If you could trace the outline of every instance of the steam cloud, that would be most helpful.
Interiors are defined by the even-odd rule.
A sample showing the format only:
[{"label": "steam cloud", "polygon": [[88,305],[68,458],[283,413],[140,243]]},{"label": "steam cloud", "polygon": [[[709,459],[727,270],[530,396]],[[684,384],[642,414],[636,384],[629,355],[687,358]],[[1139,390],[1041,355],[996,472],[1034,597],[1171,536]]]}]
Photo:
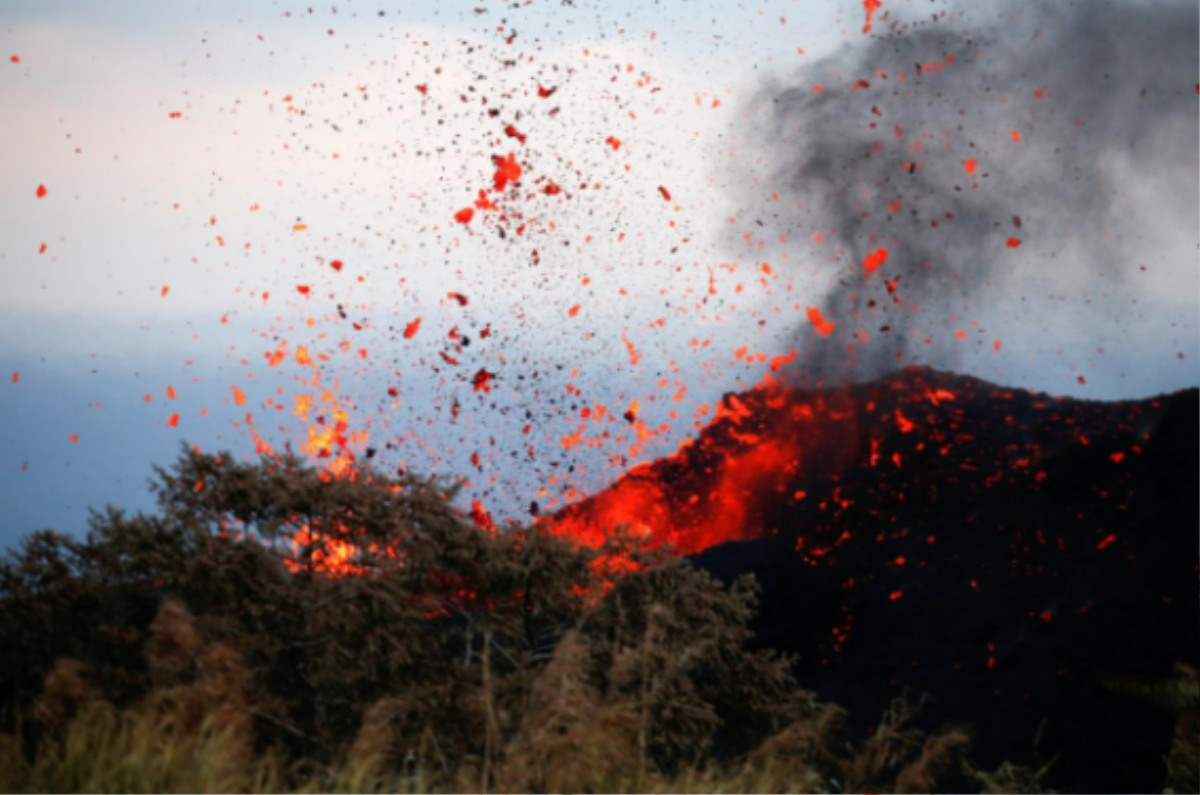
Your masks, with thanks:
[{"label": "steam cloud", "polygon": [[[825,338],[806,324],[797,332],[803,355],[797,365],[805,377],[839,380],[873,377],[913,361],[953,367],[956,329],[968,329],[968,344],[992,346],[992,340],[968,325],[981,300],[995,300],[999,286],[1032,269],[1053,269],[1083,294],[1099,283],[1112,290],[1156,244],[1127,212],[1134,194],[1152,184],[1155,201],[1197,211],[1198,147],[1198,5],[1194,2],[1043,2],[972,4],[971,13],[989,17],[983,26],[941,10],[922,24],[892,24],[892,31],[839,51],[784,82],[765,85],[746,110],[758,156],[755,174],[733,181],[748,192],[738,198],[774,241],[782,234],[792,243],[826,237],[801,259],[827,283],[819,308],[838,328]],[[869,274],[863,263],[884,248],[887,260]]]}]

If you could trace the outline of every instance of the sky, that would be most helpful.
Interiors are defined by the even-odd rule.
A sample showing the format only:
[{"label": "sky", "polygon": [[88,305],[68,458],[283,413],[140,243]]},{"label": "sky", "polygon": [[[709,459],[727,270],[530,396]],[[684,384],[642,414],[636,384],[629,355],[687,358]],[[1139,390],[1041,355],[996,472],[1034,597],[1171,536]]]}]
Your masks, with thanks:
[{"label": "sky", "polygon": [[[820,344],[804,317],[838,278],[826,246],[773,239],[769,256],[751,243],[767,232],[743,200],[772,178],[751,126],[767,85],[845,80],[814,70],[873,35],[925,21],[933,7],[948,27],[1005,14],[1004,5],[884,2],[868,35],[861,1],[817,0],[766,2],[345,2],[317,7],[299,3],[8,0],[0,13],[0,317],[0,546],[40,528],[80,534],[90,507],[150,508],[147,479],[188,445],[250,457],[258,450],[312,447],[315,418],[346,421],[349,449],[384,466],[468,480],[466,493],[500,518],[526,519],[602,487],[633,465],[670,452],[711,418],[716,400],[805,364],[794,352]],[[1118,240],[1033,241],[1012,255],[1014,276],[944,323],[929,360],[999,383],[1088,399],[1132,399],[1200,383],[1197,163],[1152,170],[1118,159],[1099,165],[1129,219]],[[1141,262],[1132,276],[1081,283],[1066,263],[1135,239]],[[519,185],[499,185],[497,159],[511,156],[521,169]],[[1177,77],[1186,90],[1196,81],[1196,58]]]}]

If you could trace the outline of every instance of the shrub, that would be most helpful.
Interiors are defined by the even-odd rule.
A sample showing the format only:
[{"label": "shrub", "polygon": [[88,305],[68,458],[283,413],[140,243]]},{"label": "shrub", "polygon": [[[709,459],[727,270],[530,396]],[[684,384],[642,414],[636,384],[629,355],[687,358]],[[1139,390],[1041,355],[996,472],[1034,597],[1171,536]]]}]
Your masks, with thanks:
[{"label": "shrub", "polygon": [[726,589],[686,563],[642,548],[618,532],[602,550],[580,549],[534,526],[498,533],[478,529],[452,506],[455,488],[416,476],[390,477],[363,466],[334,479],[289,457],[249,464],[186,450],[172,470],[157,472],[158,513],[131,516],[115,509],[93,514],[85,539],[39,532],[0,562],[0,719],[13,731],[20,721],[22,754],[47,765],[97,731],[131,747],[168,711],[174,728],[160,735],[170,745],[180,741],[186,704],[222,704],[227,713],[188,713],[190,753],[201,754],[226,735],[205,735],[199,727],[234,725],[254,753],[279,759],[294,782],[355,755],[449,780],[470,769],[482,785],[500,775],[528,782],[531,789],[568,784],[563,759],[589,751],[596,771],[624,769],[637,780],[742,753],[812,709],[812,699],[791,681],[784,658],[745,649],[756,593],[749,580]]}]

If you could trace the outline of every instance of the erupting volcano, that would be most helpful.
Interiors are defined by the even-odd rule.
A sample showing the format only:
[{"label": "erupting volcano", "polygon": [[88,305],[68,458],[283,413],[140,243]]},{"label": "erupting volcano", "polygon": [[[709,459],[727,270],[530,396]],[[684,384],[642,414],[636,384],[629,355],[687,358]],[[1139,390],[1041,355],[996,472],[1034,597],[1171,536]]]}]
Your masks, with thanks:
[{"label": "erupting volcano", "polygon": [[[787,538],[801,556],[814,562],[833,554],[853,537],[847,527],[869,523],[881,534],[923,537],[933,550],[940,532],[931,527],[964,505],[974,514],[992,514],[1016,492],[1030,494],[1021,503],[1037,516],[1030,502],[1061,488],[1048,473],[1069,459],[1106,460],[1104,484],[1096,483],[1094,499],[1119,505],[1118,515],[1135,503],[1134,478],[1137,463],[1166,406],[1178,400],[1175,396],[1120,403],[1087,402],[1003,388],[976,379],[920,368],[911,368],[871,383],[841,387],[805,389],[776,384],[724,397],[713,422],[671,456],[633,469],[608,489],[564,509],[545,522],[556,532],[594,543],[612,528],[623,524],[657,544],[669,544],[688,555],[724,542],[771,536]],[[1130,542],[1099,520],[1089,523],[1099,549]],[[931,528],[928,536],[914,522]]]},{"label": "erupting volcano", "polygon": [[671,544],[725,580],[752,573],[763,586],[763,611],[756,625],[760,644],[797,653],[801,680],[822,696],[849,706],[864,726],[904,687],[933,696],[929,721],[965,722],[978,728],[977,748],[984,762],[1056,760],[1052,780],[1093,791],[1141,791],[1154,784],[1141,775],[1167,752],[1171,721],[1105,686],[1125,675],[1167,675],[1176,661],[1200,658],[1196,483],[1200,481],[1200,400],[1195,390],[1145,400],[1109,403],[1057,398],[931,370],[910,369],[867,384],[818,390],[774,386],[724,398],[720,417],[677,453],[630,472],[610,488],[549,518],[552,530],[589,541],[622,524],[659,543]]},{"label": "erupting volcano", "polygon": [[[150,498],[126,485],[179,446],[298,471],[322,494],[387,481],[379,513],[413,483],[438,519],[481,545],[550,544],[604,573],[589,609],[655,562],[732,581],[751,573],[762,588],[753,644],[791,654],[796,684],[844,707],[864,732],[902,692],[930,697],[923,721],[974,726],[980,760],[1050,768],[1052,784],[1106,791],[1159,786],[1175,718],[1120,694],[1120,681],[1154,681],[1200,661],[1197,339],[1198,54],[1195,0],[845,2],[609,9],[603,4],[486,4],[458,7],[278,9],[234,21],[222,10],[150,59],[124,40],[99,37],[98,77],[75,61],[92,42],[64,19],[56,35],[0,10],[12,51],[0,75],[1,105],[27,109],[7,130],[11,196],[0,185],[4,391],[0,465],[18,533],[53,520],[82,527],[85,503],[113,499],[136,513]],[[334,589],[404,571],[408,550],[363,533],[355,506],[315,520],[283,485],[283,516],[251,504],[258,495],[188,477],[179,499],[229,498],[246,516],[213,512],[220,533],[280,557],[278,576]],[[469,613],[533,605],[530,584],[422,614],[421,621],[470,624],[463,669],[471,668],[476,628]],[[529,658],[541,665],[568,632],[525,630]],[[629,560],[607,555],[618,530],[642,542]]]}]

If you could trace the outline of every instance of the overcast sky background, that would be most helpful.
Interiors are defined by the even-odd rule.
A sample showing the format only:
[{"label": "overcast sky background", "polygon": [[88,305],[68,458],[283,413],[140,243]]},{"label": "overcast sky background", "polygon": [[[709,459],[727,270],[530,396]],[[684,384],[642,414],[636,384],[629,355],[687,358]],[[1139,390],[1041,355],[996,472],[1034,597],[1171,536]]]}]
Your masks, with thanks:
[{"label": "overcast sky background", "polygon": [[[251,454],[245,414],[274,445],[299,439],[300,425],[289,411],[303,367],[267,367],[263,357],[283,344],[327,353],[322,382],[335,390],[389,464],[471,478],[472,492],[501,516],[519,516],[530,500],[561,505],[567,487],[598,488],[632,463],[669,452],[693,431],[704,405],[761,380],[772,357],[789,352],[803,319],[795,307],[818,303],[828,277],[802,252],[764,272],[761,259],[728,249],[729,228],[751,224],[731,202],[729,161],[755,156],[738,130],[744,103],[768,77],[784,77],[862,37],[862,3],[822,0],[751,3],[537,2],[516,9],[489,2],[389,2],[289,3],[9,0],[0,7],[0,508],[0,546],[42,526],[79,533],[89,506],[147,507],[150,465],[171,461],[183,442]],[[1167,174],[1108,163],[1131,215],[1146,269],[1121,282],[1077,284],[1057,275],[1044,247],[1023,248],[1023,276],[960,320],[973,334],[954,357],[961,371],[1013,386],[1094,399],[1135,399],[1200,383],[1197,166],[1194,160]],[[452,220],[491,181],[493,153],[520,152],[528,181],[554,179],[571,197],[530,193],[522,235]],[[632,437],[565,450],[559,440],[577,430],[579,406],[602,404],[619,414],[634,400],[655,436],[639,449]],[[923,18],[931,4],[884,0],[889,19]],[[473,340],[453,367],[440,357],[454,328]],[[469,378],[482,366],[498,376],[491,394],[473,391]],[[1164,186],[1191,186],[1191,201],[1163,203]],[[530,137],[524,146],[503,136],[501,119]],[[493,123],[483,117],[482,95],[505,112]],[[401,331],[418,317],[421,332],[407,341]],[[233,384],[247,394],[247,406],[234,404]],[[767,361],[734,358],[743,346]],[[451,291],[470,297],[465,308],[446,298]],[[550,99],[537,96],[538,85],[558,87]]]}]

